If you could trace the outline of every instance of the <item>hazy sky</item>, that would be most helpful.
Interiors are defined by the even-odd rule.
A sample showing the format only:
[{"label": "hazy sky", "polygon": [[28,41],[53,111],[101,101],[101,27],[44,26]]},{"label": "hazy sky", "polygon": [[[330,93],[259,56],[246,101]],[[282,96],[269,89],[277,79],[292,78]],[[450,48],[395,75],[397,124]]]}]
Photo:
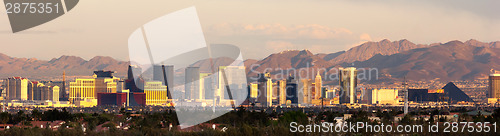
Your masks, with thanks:
[{"label": "hazy sky", "polygon": [[63,55],[74,55],[89,59],[95,56],[110,56],[120,60],[128,60],[127,42],[131,33],[142,25],[156,18],[172,12],[192,6],[196,6],[207,44],[232,44],[240,47],[245,59],[251,58],[258,59],[266,57],[270,54],[289,49],[308,49],[315,53],[330,53],[348,49],[367,41],[378,41],[382,39],[396,40],[407,39],[413,42],[425,44],[455,40],[465,41],[471,38],[487,42],[500,40],[500,1],[496,0],[469,1],[457,0],[402,1],[362,0],[339,1],[317,0],[300,1],[296,0],[255,0],[251,1],[229,0],[172,1],[168,0],[80,0],[79,4],[68,13],[52,21],[29,30],[13,34],[4,7],[0,8],[0,52],[11,56],[18,57],[36,58],[46,60]]}]

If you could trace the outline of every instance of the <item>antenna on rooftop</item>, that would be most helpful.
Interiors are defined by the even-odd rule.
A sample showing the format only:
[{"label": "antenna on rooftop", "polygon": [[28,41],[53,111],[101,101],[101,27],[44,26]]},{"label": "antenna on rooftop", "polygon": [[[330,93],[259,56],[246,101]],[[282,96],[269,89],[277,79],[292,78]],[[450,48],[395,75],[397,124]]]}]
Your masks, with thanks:
[{"label": "antenna on rooftop", "polygon": [[404,106],[404,114],[405,116],[408,112],[408,93],[407,86],[408,84],[406,80],[406,76],[405,75],[404,80],[402,84],[404,88],[404,90],[403,90],[405,94],[404,101],[405,99]]}]

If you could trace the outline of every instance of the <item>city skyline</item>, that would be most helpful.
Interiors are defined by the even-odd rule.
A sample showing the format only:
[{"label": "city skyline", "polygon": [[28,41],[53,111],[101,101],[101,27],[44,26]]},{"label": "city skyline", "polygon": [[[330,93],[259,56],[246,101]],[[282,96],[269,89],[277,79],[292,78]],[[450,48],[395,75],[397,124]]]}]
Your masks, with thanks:
[{"label": "city skyline", "polygon": [[[302,82],[297,84],[293,81],[295,76],[291,75],[285,80],[272,79],[269,73],[261,73],[258,81],[250,83],[247,87],[240,88],[238,84],[243,79],[239,79],[237,75],[239,69],[244,70],[244,67],[229,66],[219,68],[218,85],[212,83],[207,86],[217,86],[211,90],[206,90],[204,82],[210,74],[200,75],[199,67],[188,67],[186,75],[185,91],[175,86],[176,97],[171,98],[167,97],[167,87],[164,82],[153,79],[144,79],[141,77],[135,78],[140,82],[131,82],[127,79],[122,79],[112,76],[113,71],[94,71],[93,79],[78,79],[74,82],[69,82],[69,104],[81,105],[85,107],[97,105],[98,96],[102,93],[108,93],[106,94],[129,92],[145,94],[145,105],[170,105],[173,99],[182,102],[186,100],[201,100],[203,103],[205,99],[205,92],[213,92],[214,97],[208,99],[213,99],[213,102],[225,100],[244,102],[240,99],[247,99],[251,102],[257,102],[264,106],[268,107],[278,105],[288,105],[307,104],[323,105],[323,98],[327,98],[329,105],[334,104],[358,104],[356,103],[381,104],[377,101],[397,100],[404,96],[398,95],[398,90],[393,90],[396,94],[386,95],[381,95],[375,92],[379,89],[383,90],[388,87],[366,88],[358,88],[357,69],[353,67],[343,68],[339,71],[340,79],[338,88],[330,85],[322,86],[321,74],[318,73],[315,78],[307,79],[299,78]],[[4,79],[3,83],[5,98],[9,100],[19,100],[28,101],[38,100],[65,101],[64,97],[59,100],[59,86],[54,86],[53,91],[43,91],[38,88],[45,86],[37,81],[30,81],[29,79],[20,77]],[[413,102],[423,101],[428,102],[437,101],[441,101],[444,95],[450,94],[445,101],[453,102],[472,101],[472,99],[457,87],[454,83],[450,82],[441,89],[436,90],[432,89],[410,89],[410,97]],[[498,88],[493,80],[489,80],[489,87],[488,103],[495,103],[493,99],[499,99],[492,92],[498,93]],[[228,77],[229,84],[220,82],[225,82],[219,74],[224,73],[231,75]],[[135,90],[128,86],[136,84],[139,90]],[[178,96],[180,92],[184,92],[186,96]],[[244,97],[240,92],[249,92]],[[258,83],[255,90],[254,89],[253,83]],[[48,86],[47,90],[52,90],[52,86]],[[397,105],[397,101],[395,103],[389,102],[392,105]],[[499,74],[491,74],[491,78]],[[193,90],[191,86],[199,86]],[[232,90],[224,89],[231,86]],[[333,91],[329,96],[325,94]],[[67,92],[61,92],[62,96]],[[297,102],[297,99],[304,101]],[[127,96],[127,106],[128,104],[128,94]],[[375,91],[372,96],[372,90]]]},{"label": "city skyline", "polygon": [[[485,60],[496,59],[496,55],[492,55],[488,57],[484,57],[485,53],[493,51],[493,54],[497,52],[500,42],[488,43],[484,43],[473,40],[469,40],[464,42],[456,41],[450,41],[446,43],[425,46],[413,45],[410,41],[404,40],[390,42],[392,41],[383,40],[383,41],[360,45],[347,52],[340,52],[327,54],[313,53],[307,50],[287,50],[272,54],[261,60],[245,60],[245,65],[248,69],[252,68],[259,72],[271,68],[271,70],[288,69],[286,60],[292,62],[291,68],[299,69],[303,67],[328,68],[328,67],[351,66],[346,64],[357,60],[356,64],[365,67],[371,63],[370,58],[374,58],[378,54],[385,54],[385,59],[394,59],[394,56],[403,55],[407,55],[415,57],[424,57],[417,54],[434,52],[439,56],[432,55],[427,57],[438,57],[446,54],[438,53],[443,49],[447,49],[450,55],[444,57],[453,57],[452,54],[462,54],[463,58],[457,58],[454,60],[444,60],[428,59],[417,60],[418,63],[455,63],[458,65],[464,65],[466,69],[462,67],[452,67],[452,69],[463,71],[481,71],[470,73],[474,76],[464,76],[465,73],[447,73],[452,75],[445,75],[433,74],[414,77],[416,73],[406,73],[413,76],[406,76],[411,80],[431,80],[437,78],[444,80],[461,80],[488,79],[489,69],[500,69],[497,65],[497,61],[487,61]],[[122,77],[126,76],[126,66],[129,62],[115,60],[110,57],[97,56],[88,61],[76,56],[63,56],[47,61],[34,59],[18,58],[2,55],[0,64],[5,64],[3,69],[0,70],[1,77],[21,76],[36,79],[60,80],[61,76],[61,71],[66,71],[68,78],[85,77],[94,70],[111,70],[116,72],[115,75]],[[369,66],[373,68],[378,68],[382,67],[381,71],[387,71],[387,69],[405,70],[402,66],[414,63],[415,60],[401,60],[400,62],[385,64],[387,62],[375,62],[382,64]],[[480,65],[488,62],[487,69],[479,69],[475,67],[470,67],[456,62],[465,59],[471,59],[469,63],[476,63]],[[211,69],[207,60],[201,60],[190,65],[201,66],[204,70]],[[468,48],[471,50],[486,50],[481,52],[473,52],[471,56],[469,52],[460,52],[457,48]],[[398,78],[402,78],[402,75],[396,75],[392,72],[388,73],[383,72],[378,76],[390,76]],[[439,67],[423,67],[414,72],[425,70],[431,70],[437,72]],[[228,63],[225,59],[213,58],[217,61],[216,65]],[[295,62],[291,61],[294,56],[300,57],[306,62]],[[406,47],[406,49],[401,49],[398,51],[389,51],[394,46]],[[274,59],[279,59],[282,63],[270,62]],[[248,76],[257,76],[252,72],[248,72]],[[395,65],[395,67],[384,67],[384,65]],[[359,50],[371,51],[369,52],[360,52]],[[316,72],[309,73],[312,77]],[[307,53],[307,55],[299,56],[303,53]],[[17,69],[22,65],[24,69]],[[388,48],[384,50],[378,50],[381,48]],[[422,48],[419,50],[413,50],[411,49]],[[317,67],[311,64],[319,64]],[[470,58],[483,58],[481,59],[472,59]]]}]

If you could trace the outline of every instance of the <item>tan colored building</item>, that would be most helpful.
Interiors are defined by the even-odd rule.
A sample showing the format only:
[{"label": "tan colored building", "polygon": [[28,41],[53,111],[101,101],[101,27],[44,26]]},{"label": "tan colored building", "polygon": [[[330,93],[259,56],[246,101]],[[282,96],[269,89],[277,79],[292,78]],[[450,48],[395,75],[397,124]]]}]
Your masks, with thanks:
[{"label": "tan colored building", "polygon": [[76,79],[75,82],[70,82],[70,86],[69,101],[73,103],[77,101],[84,101],[87,99],[97,99],[97,93],[116,93],[116,89],[117,83],[120,79],[115,77],[109,76],[105,77],[101,77],[94,74],[94,78],[92,79]]},{"label": "tan colored building", "polygon": [[204,100],[206,97],[206,93],[211,92],[212,92],[212,88],[210,86],[212,85],[211,82],[206,82],[211,80],[210,79],[211,73],[200,73],[200,77],[199,82],[200,82],[199,93],[197,93],[196,99],[199,99]]},{"label": "tan colored building", "polygon": [[488,94],[489,94],[488,98],[500,98],[500,74],[491,74],[489,75],[489,79]]},{"label": "tan colored building", "polygon": [[149,82],[145,82],[144,88],[144,92],[146,95],[146,105],[159,105],[166,104],[167,102],[167,86],[163,85],[161,81],[147,81]]},{"label": "tan colored building", "polygon": [[396,89],[376,89],[372,90],[372,99],[371,103],[374,104],[385,104],[394,105],[398,104],[398,90]]},{"label": "tan colored building", "polygon": [[250,93],[250,97],[253,98],[257,98],[258,94],[258,84],[256,83],[250,83],[251,90]]},{"label": "tan colored building", "polygon": [[312,92],[313,86],[311,79],[302,79],[303,89],[304,96],[303,99],[303,103],[310,104],[312,103],[312,94],[313,96]]},{"label": "tan colored building", "polygon": [[17,77],[11,77],[13,78],[8,78],[4,81],[7,100],[28,100],[28,84],[29,80],[27,78]]},{"label": "tan colored building", "polygon": [[287,85],[286,80],[279,80],[278,83],[278,87],[279,95],[278,93],[279,99],[279,104],[282,105],[286,105],[286,94],[287,96],[286,90],[287,88],[286,87]]},{"label": "tan colored building", "polygon": [[40,83],[38,85],[38,90],[35,90],[40,92],[40,100],[45,101],[47,100],[52,101],[59,101],[59,94],[60,88],[57,86],[45,86],[44,84]]},{"label": "tan colored building", "polygon": [[322,86],[322,78],[319,72],[319,70],[315,78],[315,97],[313,98],[317,99],[321,99],[319,98],[323,97],[325,96],[322,96],[321,90]]}]

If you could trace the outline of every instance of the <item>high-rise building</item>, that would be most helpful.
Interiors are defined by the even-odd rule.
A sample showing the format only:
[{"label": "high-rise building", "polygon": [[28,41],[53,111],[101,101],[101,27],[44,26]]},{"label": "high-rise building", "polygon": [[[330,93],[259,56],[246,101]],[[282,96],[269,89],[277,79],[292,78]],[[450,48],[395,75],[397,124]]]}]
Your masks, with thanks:
[{"label": "high-rise building", "polygon": [[200,78],[200,71],[199,67],[187,67],[185,70],[185,99],[196,99],[196,96],[200,96],[199,95],[200,82],[198,81]]},{"label": "high-rise building", "polygon": [[60,87],[56,86],[49,86],[48,99],[46,99],[54,102],[55,101],[59,101],[60,91]]},{"label": "high-rise building", "polygon": [[338,77],[339,75],[340,94],[340,102],[341,104],[345,103],[349,103],[352,104],[357,103],[356,97],[357,77],[357,69],[353,67],[349,67],[347,68],[341,68],[340,67]]},{"label": "high-rise building", "polygon": [[262,105],[260,106],[268,107],[272,106],[272,82],[271,78],[270,73],[263,73],[259,75],[258,84],[258,96],[257,101]]},{"label": "high-rise building", "polygon": [[212,88],[212,83],[210,79],[211,73],[200,73],[199,81],[200,86],[199,88],[198,95],[194,97],[196,98],[194,99],[199,99],[201,100],[206,99],[207,92],[210,93],[213,91]]},{"label": "high-rise building", "polygon": [[[221,99],[230,99],[231,96],[233,100],[235,99],[242,100],[246,98],[247,82],[245,70],[245,66],[220,66],[218,70],[218,89],[219,87],[217,94],[220,94]],[[230,97],[228,91],[232,92]]]},{"label": "high-rise building", "polygon": [[155,81],[159,81],[164,82],[164,76],[163,65],[153,65],[153,80]]},{"label": "high-rise building", "polygon": [[76,101],[82,101],[86,99],[92,99],[96,98],[95,94],[95,79],[76,79],[75,82],[70,82],[70,90],[69,101],[73,103]]},{"label": "high-rise building", "polygon": [[46,100],[53,101],[59,101],[59,96],[60,88],[57,86],[47,86],[41,83],[39,83],[37,84],[37,88],[38,89],[34,90],[35,94],[40,95],[35,97],[40,97],[35,100],[48,101]]},{"label": "high-rise building", "polygon": [[290,101],[291,104],[297,105],[299,102],[298,91],[298,87],[297,80],[295,80],[295,78],[290,75],[288,79],[286,81],[286,101]]},{"label": "high-rise building", "polygon": [[33,93],[33,99],[36,100],[42,100],[42,87],[46,86],[42,83],[37,83],[36,86],[38,87],[34,88]]},{"label": "high-rise building", "polygon": [[66,75],[64,70],[63,73],[63,78],[62,85],[60,89],[60,92],[62,100],[66,101],[67,99],[68,101],[68,96],[66,90],[66,77],[65,79]]},{"label": "high-rise building", "polygon": [[27,100],[28,94],[27,88],[28,86],[28,79],[24,78],[19,81],[21,82],[17,82],[18,89],[17,87],[16,90],[16,98],[20,99],[21,100]]},{"label": "high-rise building", "polygon": [[29,80],[27,78],[17,77],[13,77],[11,78],[7,78],[4,82],[6,88],[5,88],[7,99],[8,100],[28,100],[28,84]]},{"label": "high-rise building", "polygon": [[125,89],[127,89],[131,92],[136,92],[143,93],[144,83],[144,81],[141,76],[142,70],[141,68],[135,65],[129,65],[128,69],[127,78],[125,81]]},{"label": "high-rise building", "polygon": [[312,102],[312,94],[313,88],[311,79],[302,79],[303,89],[304,97],[303,98],[304,102],[303,103],[311,104]]},{"label": "high-rise building", "polygon": [[321,99],[319,98],[324,97],[324,94],[320,91],[322,91],[322,78],[319,71],[318,71],[316,76],[315,79],[315,99]]},{"label": "high-rise building", "polygon": [[28,100],[38,100],[40,99],[36,99],[35,93],[38,88],[38,82],[36,81],[29,81],[28,84]]},{"label": "high-rise building", "polygon": [[172,98],[171,94],[173,90],[174,86],[174,66],[172,65],[163,65],[164,77],[164,85],[168,86],[167,87],[167,98],[171,99]]},{"label": "high-rise building", "polygon": [[99,70],[101,71],[94,71],[95,87],[95,92],[96,92],[95,96],[97,96],[97,93],[116,93],[116,89],[117,83],[119,80],[119,78],[116,78],[112,76],[113,71],[105,71]]},{"label": "high-rise building", "polygon": [[40,88],[40,92],[41,96],[40,96],[42,101],[49,99],[49,95],[50,97],[49,93],[50,89],[49,86],[43,85],[43,84],[39,86]]},{"label": "high-rise building", "polygon": [[69,101],[73,103],[76,101],[83,101],[87,99],[97,99],[97,93],[116,93],[116,89],[117,83],[120,79],[112,76],[112,72],[108,71],[95,71],[94,74],[93,79],[81,79],[77,78],[74,82],[70,82],[70,92]]},{"label": "high-rise building", "polygon": [[154,65],[153,68],[153,80],[156,81],[162,81],[163,85],[165,85],[168,87],[167,90],[167,96],[168,98],[172,98],[170,94],[170,92],[173,88],[174,84],[173,85],[174,79],[174,66],[170,65]]},{"label": "high-rise building", "polygon": [[159,105],[166,104],[167,100],[167,94],[166,96],[167,90],[167,86],[163,85],[164,84],[160,81],[147,81],[146,83],[145,81],[144,92],[146,95],[146,105]]},{"label": "high-rise building", "polygon": [[286,97],[287,93],[286,92],[287,84],[286,80],[279,80],[278,83],[278,93],[279,91],[278,95],[279,105],[285,105],[286,103]]},{"label": "high-rise building", "polygon": [[488,92],[489,90],[488,94],[489,94],[488,98],[495,98],[500,99],[500,74],[490,74],[489,77],[489,81]]},{"label": "high-rise building", "polygon": [[385,104],[394,105],[398,104],[399,100],[398,99],[398,90],[396,89],[375,89],[371,90],[371,102],[370,99],[368,103],[375,104]]},{"label": "high-rise building", "polygon": [[203,89],[204,93],[205,94],[204,99],[214,99],[214,97],[216,90],[215,84],[216,80],[216,77],[211,74],[208,73],[202,74],[199,75],[204,77],[201,79],[199,79],[204,81],[200,81],[203,87],[199,89]]},{"label": "high-rise building", "polygon": [[258,84],[256,83],[250,83],[250,89],[251,87],[250,91],[251,90],[249,95],[250,95],[251,98],[257,98],[258,94]]},{"label": "high-rise building", "polygon": [[16,82],[17,82],[15,78],[8,78],[4,80],[4,84],[5,88],[4,90],[5,92],[5,96],[6,98],[4,99],[10,100],[15,99],[16,94],[15,93],[17,92],[15,92],[17,85],[16,87]]}]

